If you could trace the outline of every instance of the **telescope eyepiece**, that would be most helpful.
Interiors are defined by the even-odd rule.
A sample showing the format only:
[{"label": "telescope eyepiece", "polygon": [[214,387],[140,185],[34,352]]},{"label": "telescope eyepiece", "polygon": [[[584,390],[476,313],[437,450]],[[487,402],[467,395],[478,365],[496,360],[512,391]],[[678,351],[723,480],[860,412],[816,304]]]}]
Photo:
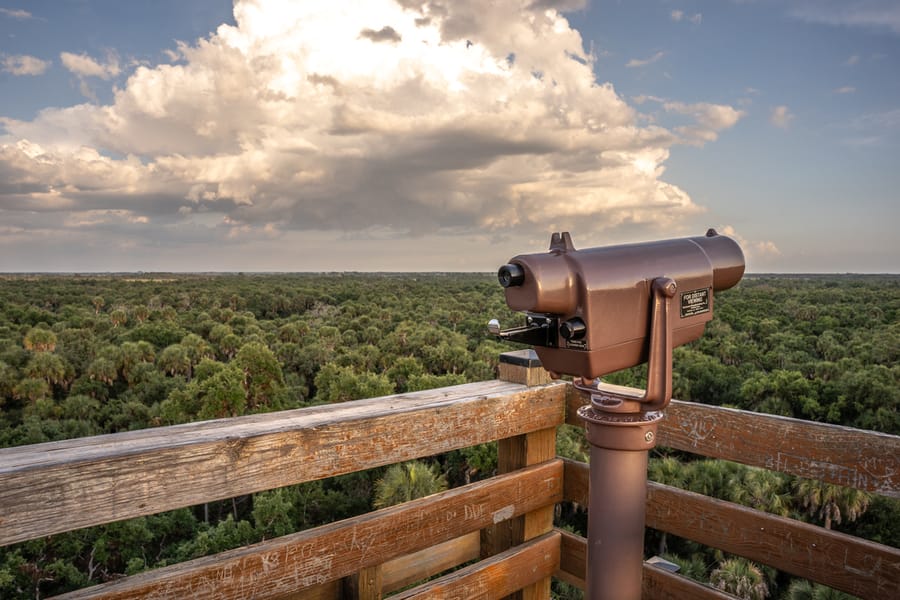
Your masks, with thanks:
[{"label": "telescope eyepiece", "polygon": [[500,285],[505,288],[521,286],[525,280],[525,274],[523,268],[516,264],[505,264],[498,271],[498,278]]}]

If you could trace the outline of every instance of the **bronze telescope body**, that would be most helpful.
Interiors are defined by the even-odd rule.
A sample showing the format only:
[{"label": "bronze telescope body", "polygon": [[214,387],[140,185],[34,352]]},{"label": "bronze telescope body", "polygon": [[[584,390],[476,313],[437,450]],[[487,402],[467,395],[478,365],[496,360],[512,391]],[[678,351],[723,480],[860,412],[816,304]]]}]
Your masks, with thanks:
[{"label": "bronze telescope body", "polygon": [[[591,600],[639,600],[641,592],[648,450],[655,446],[657,425],[672,396],[672,348],[700,338],[714,311],[713,292],[731,288],[739,282],[745,270],[744,255],[736,242],[711,230],[704,236],[576,250],[568,232],[553,234],[549,252],[518,255],[497,271],[509,308],[526,313],[526,325],[501,332],[496,320],[488,324],[491,331],[502,338],[532,345],[545,368],[555,377],[574,375],[573,385],[589,402],[579,409],[591,447],[586,599]],[[599,376],[648,362],[647,390],[641,391],[602,383]]]},{"label": "bronze telescope body", "polygon": [[[672,328],[673,347],[698,339],[713,314],[713,292],[733,287],[744,274],[744,258],[740,248],[732,239],[711,232],[704,236],[575,250],[568,233],[555,234],[548,252],[515,256],[500,271],[501,284],[505,284],[506,301],[511,309],[537,315],[553,315],[557,320],[556,346],[534,346],[546,370],[554,373],[576,375],[588,380],[647,361],[652,280],[666,276],[677,283],[676,318]],[[510,270],[512,278],[503,279]]]}]

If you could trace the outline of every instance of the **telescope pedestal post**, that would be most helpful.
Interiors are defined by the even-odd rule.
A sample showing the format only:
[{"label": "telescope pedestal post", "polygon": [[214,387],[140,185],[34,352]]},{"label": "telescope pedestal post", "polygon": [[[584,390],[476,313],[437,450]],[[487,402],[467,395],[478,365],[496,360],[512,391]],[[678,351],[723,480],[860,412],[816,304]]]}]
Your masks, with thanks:
[{"label": "telescope pedestal post", "polygon": [[662,277],[653,280],[648,359],[648,379],[646,392],[603,383],[598,379],[588,383],[581,379],[574,381],[574,387],[590,399],[590,403],[580,408],[578,414],[585,422],[587,439],[591,445],[589,505],[588,509],[587,600],[641,600],[648,453],[656,444],[657,427],[672,394],[672,301],[678,287],[671,278]]},{"label": "telescope pedestal post", "polygon": [[575,386],[581,392],[590,395],[591,403],[580,408],[578,414],[585,421],[587,438],[591,445],[586,582],[587,586],[586,600],[639,600],[641,596],[648,455],[649,450],[655,446],[657,426],[663,415],[661,411],[639,412],[640,402],[612,391],[604,391],[604,384],[598,382],[588,386],[576,381]]}]

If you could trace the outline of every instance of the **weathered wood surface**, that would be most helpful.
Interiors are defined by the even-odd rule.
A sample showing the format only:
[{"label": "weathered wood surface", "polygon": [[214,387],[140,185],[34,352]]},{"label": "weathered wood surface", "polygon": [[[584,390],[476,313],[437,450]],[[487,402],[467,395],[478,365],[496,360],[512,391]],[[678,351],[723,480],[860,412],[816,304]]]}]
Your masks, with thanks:
[{"label": "weathered wood surface", "polygon": [[383,570],[381,565],[376,566],[367,567],[343,579],[344,598],[349,598],[357,600],[381,600],[382,596],[383,580]]},{"label": "weathered wood surface", "polygon": [[[715,458],[719,458],[802,477],[855,488],[894,498],[900,498],[900,436],[747,411],[673,400],[666,411],[666,417],[659,423],[657,444]],[[584,403],[583,397],[574,390],[568,394],[566,423],[583,426],[575,411]]]},{"label": "weathered wood surface", "polygon": [[[524,542],[550,532],[553,528],[554,505],[547,505],[520,517],[508,520],[494,526],[486,533],[485,542],[482,546],[483,557],[499,553]],[[543,462],[554,458],[556,454],[556,427],[498,441],[498,472],[503,473],[513,472],[518,469]],[[506,600],[549,600],[551,580],[549,576],[512,594]]]},{"label": "weathered wood surface", "polygon": [[648,488],[647,526],[657,529],[760,562],[797,576],[815,581],[862,598],[900,598],[900,550],[812,525],[671,487],[653,483]]},{"label": "weathered wood surface", "polygon": [[[423,581],[438,574],[479,558],[479,532],[475,531],[455,539],[388,561],[380,567],[381,574],[381,594],[390,594],[417,582]],[[347,593],[348,585],[352,594],[354,586],[358,586],[358,578],[365,575],[368,571],[376,571],[379,567],[370,567],[344,580],[338,580],[290,592],[275,597],[271,600],[340,600],[348,598]]]},{"label": "weathered wood surface", "polygon": [[582,590],[586,590],[586,561],[587,543],[585,538],[576,534],[559,529],[555,529],[561,536],[561,543],[560,564],[558,570],[553,574],[556,578],[575,586]]},{"label": "weathered wood surface", "polygon": [[542,366],[533,348],[502,353],[499,358],[498,371],[498,378],[504,381],[522,384],[530,387],[549,383],[553,381],[548,372]]},{"label": "weathered wood surface", "polygon": [[[646,526],[763,563],[789,573],[865,598],[900,598],[900,550],[798,521],[781,517],[676,488],[648,482]],[[577,494],[566,498],[586,506],[589,484],[589,465],[565,460],[565,492]]]},{"label": "weathered wood surface", "polygon": [[[642,599],[650,600],[733,600],[734,597],[684,577],[666,571],[645,563],[642,570]],[[585,590],[587,540],[583,537],[557,529],[561,536],[560,569],[554,574],[557,578],[581,589]]]},{"label": "weathered wood surface", "polygon": [[473,532],[460,537],[406,556],[391,560],[383,565],[383,593],[389,593],[393,592],[465,563],[479,558],[480,544],[480,537],[479,532]]},{"label": "weathered wood surface", "polygon": [[642,572],[642,600],[739,600],[736,596],[717,590],[709,585],[705,585],[688,578],[645,563]]},{"label": "weathered wood surface", "polygon": [[345,597],[343,590],[341,581],[334,581],[304,589],[300,591],[290,592],[273,598],[270,600],[343,600]]},{"label": "weathered wood surface", "polygon": [[381,466],[547,428],[563,421],[565,383],[532,388],[506,382],[491,381],[339,404],[41,444],[0,450],[0,546],[46,535]]},{"label": "weathered wood surface", "polygon": [[[525,435],[498,441],[498,473],[509,473],[524,467],[540,463],[555,458],[555,427]],[[529,539],[544,534],[552,529],[553,507],[549,506],[533,513],[516,519],[511,519],[492,527],[492,531],[488,537],[489,543],[483,547],[483,557],[504,551]]]},{"label": "weathered wood surface", "polygon": [[[503,522],[483,533],[482,558],[493,555],[550,532],[553,528],[554,506],[548,505],[520,517]],[[498,441],[498,473],[505,473],[553,459],[556,455],[556,425],[542,430]],[[543,368],[533,349],[502,353],[499,360],[500,379],[529,386],[543,385],[551,382],[549,374]],[[505,600],[550,600],[551,579],[549,576],[507,596]]]},{"label": "weathered wood surface", "polygon": [[507,596],[520,589],[551,577],[559,565],[560,553],[560,535],[556,532],[550,532],[542,536],[465,568],[391,597],[394,600],[428,599],[433,600],[494,600]]},{"label": "weathered wood surface", "polygon": [[144,573],[61,596],[68,599],[101,598],[108,599],[175,599],[279,598],[304,588],[320,585],[481,529],[490,524],[518,516],[562,500],[562,461],[553,461],[350,519],[231,551]]}]

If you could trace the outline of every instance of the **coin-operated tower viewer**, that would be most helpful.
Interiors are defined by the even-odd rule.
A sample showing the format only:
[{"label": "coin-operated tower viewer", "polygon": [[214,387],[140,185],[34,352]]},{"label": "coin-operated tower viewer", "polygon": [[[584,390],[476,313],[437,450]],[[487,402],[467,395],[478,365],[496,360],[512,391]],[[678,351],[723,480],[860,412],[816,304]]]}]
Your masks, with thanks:
[{"label": "coin-operated tower viewer", "polygon": [[[503,331],[494,319],[488,328],[500,338],[532,345],[545,368],[554,376],[574,375],[573,386],[589,401],[579,410],[591,447],[587,582],[588,600],[627,600],[640,598],[645,514],[648,451],[655,446],[657,426],[672,394],[672,348],[699,338],[714,312],[714,292],[731,288],[741,280],[745,267],[744,255],[736,242],[711,230],[704,236],[576,250],[568,232],[553,234],[548,252],[515,256],[497,272],[510,309],[525,313],[525,325]],[[649,363],[646,391],[605,384],[599,377],[645,362]]]}]

